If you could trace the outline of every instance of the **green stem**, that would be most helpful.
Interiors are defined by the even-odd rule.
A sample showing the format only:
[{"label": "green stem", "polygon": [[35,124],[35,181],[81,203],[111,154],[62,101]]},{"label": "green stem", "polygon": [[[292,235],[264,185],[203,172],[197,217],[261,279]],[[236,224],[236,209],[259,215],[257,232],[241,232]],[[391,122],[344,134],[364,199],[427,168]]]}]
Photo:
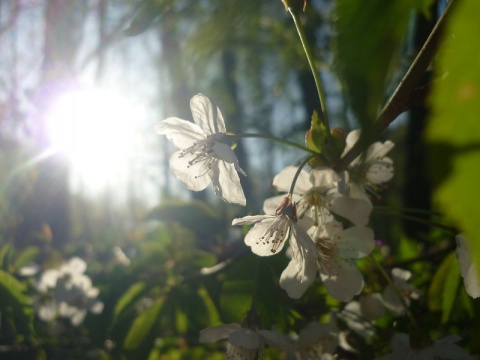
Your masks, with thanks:
[{"label": "green stem", "polygon": [[303,47],[315,82],[317,91],[319,97],[322,115],[321,117],[323,122],[326,127],[328,135],[330,131],[328,115],[326,105],[325,97],[319,76],[318,72],[316,70],[313,59],[314,59],[313,52],[308,44],[304,30],[300,20],[296,12],[290,7],[288,9],[292,17],[294,22]]},{"label": "green stem", "polygon": [[306,147],[299,144],[271,136],[258,133],[244,133],[240,134],[232,134],[234,135],[227,134],[228,138],[234,142],[235,142],[239,139],[244,138],[258,138],[265,139],[289,146],[308,152],[312,154],[319,155],[316,152]]},{"label": "green stem", "polygon": [[306,165],[308,161],[314,157],[314,155],[313,155],[305,158],[300,164],[296,172],[291,184],[290,191],[289,189],[289,194],[293,194],[294,188],[296,184],[296,182],[304,166]]},{"label": "green stem", "polygon": [[373,210],[397,212],[402,213],[406,213],[419,214],[437,216],[441,216],[442,214],[438,212],[435,212],[430,210],[414,208],[410,208],[398,207],[398,208],[387,206],[379,206],[375,205],[373,209]]},{"label": "green stem", "polygon": [[451,233],[454,234],[458,234],[459,232],[458,230],[453,227],[442,224],[437,222],[426,220],[413,216],[406,215],[399,212],[391,211],[384,211],[380,212],[376,212],[377,214],[382,215],[388,215],[397,216],[400,218],[411,221],[427,225],[429,226],[438,228]]}]

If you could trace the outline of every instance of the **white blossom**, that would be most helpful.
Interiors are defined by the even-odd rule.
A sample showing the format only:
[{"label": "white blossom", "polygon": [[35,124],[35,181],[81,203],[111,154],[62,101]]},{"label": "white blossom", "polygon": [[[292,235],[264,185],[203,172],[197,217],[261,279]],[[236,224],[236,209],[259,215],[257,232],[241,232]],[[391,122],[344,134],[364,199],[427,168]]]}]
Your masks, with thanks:
[{"label": "white blossom", "polygon": [[298,241],[302,245],[308,246],[312,241],[304,229],[297,223],[296,208],[290,197],[285,197],[276,210],[274,215],[262,215],[246,216],[242,218],[237,218],[233,220],[232,225],[249,225],[254,224],[247,234],[244,240],[246,244],[251,247],[253,253],[260,256],[270,256],[275,254],[282,250],[286,240],[290,237],[291,241]]},{"label": "white blossom", "polygon": [[333,354],[339,344],[338,335],[339,331],[335,323],[335,319],[332,315],[329,322],[325,324],[316,322],[311,322],[299,332],[296,342],[296,351],[300,360],[333,360]]},{"label": "white blossom", "polygon": [[457,245],[456,252],[460,267],[461,275],[462,275],[465,288],[467,294],[474,298],[480,297],[480,281],[477,268],[472,261],[468,244],[467,240],[463,234],[457,234],[456,239]]},{"label": "white blossom", "polygon": [[226,136],[226,129],[222,114],[218,108],[215,109],[209,99],[204,94],[198,94],[190,100],[190,106],[195,123],[174,117],[169,118],[160,122],[155,129],[158,134],[166,135],[179,150],[173,154],[170,160],[170,167],[174,176],[185,184],[189,190],[202,191],[212,182],[215,193],[227,202],[241,205],[245,205],[246,201],[237,171],[246,177],[246,173],[239,167],[238,160]]},{"label": "white blossom", "polygon": [[[388,140],[383,143],[376,142],[369,146],[365,153],[360,155],[349,164],[348,170],[345,174],[349,190],[349,196],[353,198],[369,200],[369,195],[377,196],[378,192],[383,189],[385,183],[389,181],[394,176],[393,160],[385,155],[395,146],[393,142]],[[345,155],[355,144],[359,140],[361,131],[357,129],[348,134],[346,140],[346,146],[343,155]]]},{"label": "white blossom", "polygon": [[34,304],[39,318],[45,321],[51,321],[55,319],[57,315],[69,319],[73,326],[81,325],[88,311],[97,314],[103,312],[103,303],[96,299],[99,293],[98,289],[92,286],[92,281],[84,272],[87,267],[86,262],[80,258],[74,257],[57,269],[51,269],[44,271],[36,285],[38,294],[34,300]]},{"label": "white blossom", "polygon": [[[419,289],[407,282],[412,275],[409,271],[397,268],[391,270],[393,284],[388,285],[383,292],[383,299],[385,307],[395,315],[397,316],[405,314],[405,309],[404,304],[409,307],[411,299],[418,300],[421,294]],[[402,298],[403,299],[399,299],[399,292]]]},{"label": "white blossom", "polygon": [[239,324],[231,323],[214,326],[201,330],[199,341],[202,343],[212,343],[224,339],[228,339],[226,358],[230,360],[252,360],[264,358],[265,354],[265,344],[287,350],[293,349],[290,339],[283,335],[271,330],[261,330],[245,328]]},{"label": "white blossom", "polygon": [[425,346],[412,348],[408,334],[396,333],[391,341],[392,353],[388,354],[377,359],[378,360],[473,360],[473,358],[465,352],[462,348],[455,344],[462,339],[460,337],[451,335],[438,340]]},{"label": "white blossom", "polygon": [[353,226],[344,230],[341,223],[335,222],[331,222],[323,228],[316,227],[312,228],[309,232],[314,240],[319,253],[318,262],[318,269],[322,280],[326,288],[330,295],[340,301],[347,302],[360,293],[363,288],[364,284],[363,276],[355,265],[355,260],[366,256],[373,250],[375,244],[373,231],[369,228],[361,226]]},{"label": "white blossom", "polygon": [[[301,169],[293,191],[293,198],[297,203],[299,218],[305,214],[314,220],[315,224],[320,225],[327,223],[333,220],[332,212],[352,222],[353,224],[362,226],[368,223],[371,210],[370,204],[366,201],[362,199],[353,199],[342,195],[338,190],[338,184],[340,178],[335,171],[329,168],[323,168],[319,169],[314,169],[309,173]],[[273,185],[277,191],[288,192],[295,175],[299,168],[291,166],[281,171],[273,180]],[[279,197],[274,197],[265,201],[264,206],[264,210],[266,213],[279,201]]]}]

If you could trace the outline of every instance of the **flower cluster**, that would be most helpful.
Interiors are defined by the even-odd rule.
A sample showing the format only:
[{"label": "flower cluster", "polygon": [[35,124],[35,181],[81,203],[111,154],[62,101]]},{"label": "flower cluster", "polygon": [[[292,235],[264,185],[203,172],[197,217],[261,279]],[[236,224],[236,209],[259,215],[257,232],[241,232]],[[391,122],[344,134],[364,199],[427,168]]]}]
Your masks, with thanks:
[{"label": "flower cluster", "polygon": [[[309,172],[297,167],[287,167],[274,178],[273,185],[276,190],[288,194],[268,199],[264,203],[264,211],[267,215],[250,216],[233,220],[233,225],[255,224],[245,238],[245,242],[255,254],[262,256],[270,256],[280,251],[290,238],[291,261],[280,277],[280,286],[293,298],[300,298],[315,278],[318,273],[329,293],[335,298],[341,301],[349,301],[361,292],[364,284],[362,276],[353,261],[368,255],[375,246],[373,231],[367,227],[372,206],[364,189],[378,189],[383,182],[390,179],[393,170],[391,160],[383,156],[391,147],[391,142],[384,143],[375,143],[370,147],[364,160],[359,157],[348,170],[340,175],[329,167],[314,168]],[[293,191],[289,192],[295,180]],[[347,147],[353,145],[347,141]]]},{"label": "flower cluster", "polygon": [[100,291],[92,285],[92,281],[85,273],[87,266],[85,261],[78,257],[74,257],[56,269],[51,269],[44,271],[36,285],[37,295],[34,301],[36,311],[39,318],[45,321],[50,321],[55,320],[58,316],[69,319],[72,325],[76,326],[81,325],[88,311],[97,314],[103,312],[103,303],[96,299]]},{"label": "flower cluster", "polygon": [[[420,297],[422,292],[408,282],[412,274],[406,270],[394,268],[390,277],[382,270],[389,283],[381,293],[362,294],[358,300],[352,300],[364,289],[364,277],[354,262],[369,255],[375,248],[374,231],[368,227],[373,204],[394,174],[393,160],[386,155],[395,145],[390,141],[373,143],[360,155],[339,171],[330,162],[333,158],[337,161],[351,150],[360,138],[360,130],[354,130],[345,137],[337,128],[330,139],[337,139],[338,153],[329,156],[332,149],[325,147],[325,154],[320,153],[323,145],[310,139],[314,144],[306,150],[316,153],[297,166],[288,166],[273,178],[273,187],[280,195],[265,200],[263,204],[264,214],[244,216],[233,220],[232,225],[251,226],[243,241],[255,255],[264,257],[276,255],[288,247],[289,263],[280,275],[280,286],[292,298],[299,299],[318,277],[332,297],[346,304],[341,311],[331,312],[329,324],[311,323],[295,337],[296,342],[271,330],[259,330],[257,325],[224,324],[201,330],[200,342],[208,343],[228,338],[227,359],[248,359],[263,358],[267,344],[294,353],[301,359],[333,359],[338,348],[355,352],[346,339],[346,334],[351,331],[369,343],[374,336],[374,322],[388,310],[394,316],[409,315],[410,302]],[[170,165],[173,174],[191,190],[200,191],[212,183],[214,190],[224,201],[240,205],[246,204],[238,173],[245,175],[233,150],[235,146],[233,139],[241,137],[226,132],[223,116],[205,95],[199,94],[191,99],[190,105],[195,123],[176,118],[169,118],[159,123],[156,128],[157,133],[167,136],[179,150],[171,156]],[[461,359],[470,359],[468,355],[454,343],[458,338],[447,338],[434,342],[427,336],[417,338],[427,340],[411,346],[409,342],[392,341],[393,352],[381,359],[436,359],[446,355]],[[480,284],[473,267],[463,235],[457,235],[457,253],[467,293],[474,298],[480,296]],[[319,138],[327,137],[320,126],[314,129]],[[344,330],[339,330],[336,321],[343,324]]]}]

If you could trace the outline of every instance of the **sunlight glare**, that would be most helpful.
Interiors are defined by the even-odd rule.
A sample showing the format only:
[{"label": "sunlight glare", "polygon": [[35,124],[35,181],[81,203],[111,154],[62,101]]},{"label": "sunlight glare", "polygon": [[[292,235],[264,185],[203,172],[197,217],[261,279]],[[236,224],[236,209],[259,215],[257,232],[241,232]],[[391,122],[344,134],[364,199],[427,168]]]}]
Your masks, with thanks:
[{"label": "sunlight glare", "polygon": [[117,94],[103,90],[82,90],[65,94],[54,104],[47,119],[50,138],[54,149],[65,154],[71,164],[72,172],[93,188],[105,186],[105,184],[118,181],[121,176],[127,176],[128,168],[136,146],[136,125],[141,115],[141,110],[136,108],[133,103]]}]

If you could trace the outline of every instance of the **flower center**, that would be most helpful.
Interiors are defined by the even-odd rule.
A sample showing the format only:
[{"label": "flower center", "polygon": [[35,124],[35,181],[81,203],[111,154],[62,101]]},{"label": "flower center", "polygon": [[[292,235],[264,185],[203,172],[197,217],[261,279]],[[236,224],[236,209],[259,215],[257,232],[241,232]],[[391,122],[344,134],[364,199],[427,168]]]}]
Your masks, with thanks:
[{"label": "flower center", "polygon": [[261,242],[262,245],[272,245],[270,250],[272,253],[276,253],[278,249],[288,236],[289,235],[291,222],[287,215],[281,214],[275,218],[272,224],[259,239],[260,240],[256,242],[258,246]]}]

